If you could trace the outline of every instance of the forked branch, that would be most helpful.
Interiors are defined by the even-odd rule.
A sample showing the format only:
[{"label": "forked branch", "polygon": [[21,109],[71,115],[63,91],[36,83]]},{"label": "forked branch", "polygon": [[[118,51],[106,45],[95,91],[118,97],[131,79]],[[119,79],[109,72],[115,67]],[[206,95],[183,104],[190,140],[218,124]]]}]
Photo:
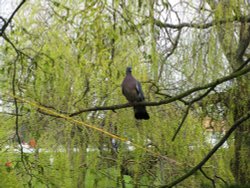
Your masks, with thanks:
[{"label": "forked branch", "polygon": [[163,100],[156,102],[147,102],[135,103],[133,104],[129,103],[117,105],[110,106],[96,107],[89,108],[77,111],[77,112],[72,113],[68,113],[69,116],[72,117],[80,114],[86,112],[94,111],[107,110],[111,110],[113,111],[119,109],[126,108],[134,106],[157,106],[170,103],[184,98],[198,91],[205,90],[203,89],[208,89],[216,87],[216,86],[225,82],[241,76],[250,72],[250,67],[249,65],[244,68],[232,73],[232,74],[229,75],[218,79],[213,82],[211,82],[202,86],[199,86],[186,91],[174,97]]},{"label": "forked branch", "polygon": [[250,111],[248,111],[248,112],[235,122],[227,132],[222,138],[212,149],[199,163],[188,172],[179,178],[172,182],[168,184],[160,186],[162,188],[170,188],[180,183],[192,175],[197,171],[201,169],[202,167],[213,155],[225,142],[230,136],[242,123],[250,118]]}]

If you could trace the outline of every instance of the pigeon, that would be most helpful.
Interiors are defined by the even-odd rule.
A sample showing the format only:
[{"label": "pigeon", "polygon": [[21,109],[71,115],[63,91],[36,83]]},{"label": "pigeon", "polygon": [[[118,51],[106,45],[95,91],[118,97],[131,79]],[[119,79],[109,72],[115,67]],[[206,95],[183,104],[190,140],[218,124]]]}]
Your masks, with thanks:
[{"label": "pigeon", "polygon": [[[132,69],[131,67],[127,67],[126,70],[126,76],[123,81],[121,87],[122,85],[122,92],[123,94],[130,103],[138,102],[142,102],[145,100],[144,96],[140,82],[135,79],[132,75]],[[146,110],[146,106],[134,106],[134,115],[136,119],[143,119],[147,120],[150,118],[149,115]]]}]

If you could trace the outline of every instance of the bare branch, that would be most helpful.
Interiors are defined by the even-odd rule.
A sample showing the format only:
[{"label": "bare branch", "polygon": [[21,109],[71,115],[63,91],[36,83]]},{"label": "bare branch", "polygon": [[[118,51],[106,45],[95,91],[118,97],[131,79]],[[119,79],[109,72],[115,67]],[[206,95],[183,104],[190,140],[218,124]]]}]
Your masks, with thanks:
[{"label": "bare branch", "polygon": [[222,178],[216,175],[215,174],[215,178],[216,178],[222,181],[225,185],[226,186],[228,186],[228,183]]},{"label": "bare branch", "polygon": [[163,28],[180,29],[184,28],[185,27],[192,28],[203,29],[207,29],[213,26],[220,24],[224,24],[230,22],[235,22],[235,21],[244,23],[247,22],[249,23],[250,21],[250,16],[246,17],[247,16],[236,17],[236,16],[231,19],[223,20],[218,20],[212,21],[208,23],[184,23],[176,24],[164,23],[159,20],[155,20],[155,23],[158,27]]},{"label": "bare branch", "polygon": [[250,58],[246,60],[236,71],[238,71],[242,69],[250,62]]},{"label": "bare branch", "polygon": [[1,15],[0,18],[4,23],[5,25],[6,23],[6,21]]},{"label": "bare branch", "polygon": [[204,172],[202,168],[200,168],[200,172],[209,180],[212,182],[213,188],[217,187],[215,185],[215,180],[211,178]]},{"label": "bare branch", "polygon": [[[23,149],[22,142],[19,132],[19,108],[17,100],[17,98],[12,98],[14,99],[15,115],[15,133],[17,137],[17,140],[20,147],[20,151],[21,163],[22,163],[24,168],[28,175],[29,175],[30,179],[28,182],[29,187],[31,187],[31,184],[32,176],[30,172],[30,171],[27,166],[27,162],[25,158]],[[12,83],[12,93],[14,97],[16,94],[16,86],[17,68],[17,62],[19,58],[19,55],[17,55],[15,60],[13,64],[14,67],[13,68]]]},{"label": "bare branch", "polygon": [[[163,100],[156,102],[145,102],[131,103],[121,104],[109,106],[98,106],[90,108],[80,110],[76,112],[72,113],[63,112],[54,108],[52,109],[58,113],[66,115],[70,117],[76,116],[82,114],[80,113],[95,111],[104,111],[111,110],[115,112],[115,110],[120,109],[136,106],[157,106],[171,103],[175,101],[179,101],[184,102],[185,105],[188,105],[202,99],[204,97],[212,90],[218,85],[225,82],[241,76],[248,73],[250,70],[250,66],[245,66],[247,67],[243,69],[239,69],[239,71],[233,72],[233,73],[229,75],[216,80],[213,82],[206,84],[205,85],[193,88],[174,97],[173,97]],[[184,101],[183,98],[184,98],[198,91],[204,90],[205,89],[210,89],[207,91],[202,95],[195,98],[189,102]],[[38,108],[37,110],[45,115],[49,115],[50,116],[60,118],[60,116],[49,113],[44,112]],[[41,107],[45,106],[39,103]]]},{"label": "bare branch", "polygon": [[70,117],[78,115],[85,112],[95,111],[104,110],[110,110],[115,111],[113,110],[120,109],[135,106],[157,106],[170,103],[184,98],[185,97],[189,96],[189,95],[198,91],[210,88],[213,88],[220,84],[230,80],[248,73],[250,70],[250,66],[247,66],[247,67],[238,71],[234,72],[233,73],[229,75],[216,80],[213,82],[206,84],[205,85],[196,87],[189,90],[174,97],[168,99],[162,100],[158,102],[148,102],[132,103],[134,104],[129,103],[117,105],[100,107],[96,107],[85,109],[72,113],[68,113],[68,114]]},{"label": "bare branch", "polygon": [[22,55],[30,59],[33,59],[31,57],[23,52],[17,48],[11,40],[7,37],[5,33],[3,33],[2,36],[5,40],[7,42],[10,44],[17,54],[18,55]]},{"label": "bare branch", "polygon": [[173,137],[172,136],[172,141],[174,141],[176,137],[184,123],[189,113],[190,107],[191,109],[192,104],[189,104],[186,110],[181,122],[178,127]]},{"label": "bare branch", "polygon": [[180,35],[181,37],[181,31],[183,30],[179,29],[178,28],[178,33],[174,41],[171,49],[169,53],[168,52],[165,58],[165,60],[169,58],[175,51],[176,50],[179,43]]},{"label": "bare branch", "polygon": [[[250,70],[250,66],[247,66],[247,67],[238,71],[234,72],[233,73],[229,75],[216,80],[213,82],[206,84],[205,85],[193,88],[174,97],[169,98],[158,102],[149,102],[131,103],[121,104],[109,106],[98,106],[81,110],[78,111],[73,113],[62,112],[62,111],[54,109],[57,112],[68,115],[70,117],[76,116],[80,114],[85,112],[98,111],[103,111],[110,110],[114,111],[118,109],[126,108],[136,106],[157,106],[165,104],[168,104],[175,101],[179,100],[183,101],[182,99],[185,97],[189,96],[190,94],[206,89],[210,89],[202,95],[196,98],[195,98],[189,102],[185,102],[186,105],[195,102],[199,100],[205,96],[214,88],[218,85],[225,82],[230,80],[248,73]],[[43,114],[48,115],[55,117],[59,117],[52,114],[43,113]],[[41,112],[39,109],[37,111]]]},{"label": "bare branch", "polygon": [[22,116],[24,115],[13,113],[5,112],[1,111],[3,112],[0,112],[0,114],[2,114],[14,116]]},{"label": "bare branch", "polygon": [[239,44],[235,55],[237,60],[242,60],[244,54],[249,45],[250,41],[250,25],[247,23],[242,23],[241,26],[240,31],[240,35]]},{"label": "bare branch", "polygon": [[189,102],[188,101],[188,106],[183,117],[181,122],[178,127],[172,139],[172,141],[174,141],[177,135],[184,123],[188,115],[190,109],[193,104],[194,103],[202,99],[208,95],[216,86],[215,86],[213,87],[212,87],[209,89],[203,94],[193,99]]},{"label": "bare branch", "polygon": [[22,6],[26,1],[27,0],[22,0],[22,1],[17,7],[11,15],[9,19],[6,21],[2,18],[0,19],[4,20],[4,24],[5,23],[2,27],[0,31],[0,36],[2,36],[8,26],[12,20],[15,15]]},{"label": "bare branch", "polygon": [[236,129],[237,128],[244,122],[250,118],[250,112],[249,110],[246,114],[236,121],[235,122],[227,132],[222,138],[213,148],[203,159],[201,162],[194,167],[187,173],[181,177],[174,181],[169,184],[160,186],[162,188],[169,188],[174,186],[178,184],[186,179],[192,175],[202,167],[213,155],[224,143]]}]

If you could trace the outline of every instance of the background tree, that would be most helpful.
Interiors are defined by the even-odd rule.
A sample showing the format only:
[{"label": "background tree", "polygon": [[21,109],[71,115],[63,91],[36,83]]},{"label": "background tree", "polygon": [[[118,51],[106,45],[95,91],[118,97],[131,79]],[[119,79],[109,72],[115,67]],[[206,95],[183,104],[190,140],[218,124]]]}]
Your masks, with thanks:
[{"label": "background tree", "polygon": [[[7,175],[1,186],[9,186],[9,179],[14,179],[11,186],[48,187],[126,187],[154,186],[171,187],[177,184],[181,187],[220,187],[234,183],[244,185],[249,184],[249,125],[250,108],[249,93],[249,44],[250,40],[249,11],[249,3],[242,1],[179,1],[98,1],[24,1],[19,2],[8,17],[0,16],[1,24],[0,36],[2,37],[1,56],[1,122],[0,136],[2,153],[0,161],[6,161],[8,165],[0,165],[0,171]],[[132,66],[135,77],[141,81],[146,98],[145,104],[151,116],[149,121],[136,121],[133,116],[132,104],[126,104],[126,99],[122,95],[120,85],[125,75],[126,66]],[[213,136],[217,135],[218,145],[211,144],[206,127],[213,132]],[[22,142],[30,143],[34,148],[32,153],[27,154]],[[235,131],[235,137],[228,137]],[[18,155],[13,151],[19,151]]]}]

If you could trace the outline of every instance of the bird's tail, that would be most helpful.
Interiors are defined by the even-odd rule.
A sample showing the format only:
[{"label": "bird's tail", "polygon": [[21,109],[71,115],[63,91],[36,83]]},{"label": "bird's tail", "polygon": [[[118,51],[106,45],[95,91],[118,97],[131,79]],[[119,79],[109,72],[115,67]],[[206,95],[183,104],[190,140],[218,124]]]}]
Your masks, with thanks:
[{"label": "bird's tail", "polygon": [[148,120],[150,118],[148,112],[147,114],[146,107],[144,106],[135,106],[134,109],[134,114],[136,119],[143,119]]}]

